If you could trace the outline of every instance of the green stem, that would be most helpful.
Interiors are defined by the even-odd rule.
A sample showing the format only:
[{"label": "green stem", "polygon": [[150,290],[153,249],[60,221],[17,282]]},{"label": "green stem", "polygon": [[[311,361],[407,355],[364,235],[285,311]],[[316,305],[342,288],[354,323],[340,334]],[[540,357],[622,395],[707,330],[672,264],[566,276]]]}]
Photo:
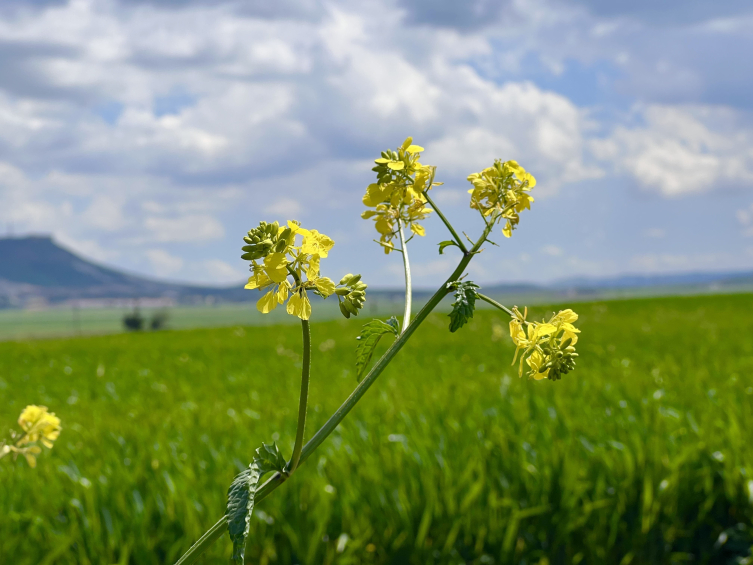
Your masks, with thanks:
[{"label": "green stem", "polygon": [[463,253],[467,253],[467,249],[459,236],[453,227],[429,195],[427,189],[423,194],[427,201],[431,206],[443,222],[448,229],[452,235],[456,243]]},{"label": "green stem", "polygon": [[299,464],[303,443],[305,427],[311,364],[310,359],[311,344],[310,329],[308,320],[301,320],[302,325],[303,343],[303,360],[297,429],[294,448],[288,470],[288,474],[292,474]]},{"label": "green stem", "polygon": [[402,221],[398,217],[397,222],[399,234],[404,265],[405,277],[405,308],[401,333],[404,333],[410,323],[412,304],[412,283],[410,265],[407,247],[405,239]]},{"label": "green stem", "polygon": [[[420,311],[414,320],[388,349],[340,407],[303,447],[299,463],[305,462],[312,454],[338,426],[366,392],[429,314],[448,293],[447,285],[459,278],[492,229],[492,225],[487,225],[482,235],[477,242],[463,257],[455,270]],[[220,538],[226,532],[227,517],[225,515],[201,537],[175,565],[189,565],[195,562],[204,551]],[[257,490],[255,496],[255,503],[260,502],[284,482],[286,478],[277,472]]]},{"label": "green stem", "polygon": [[491,298],[480,293],[478,293],[478,297],[482,300],[499,309],[505,312],[511,316],[514,316],[513,312],[509,309]]}]

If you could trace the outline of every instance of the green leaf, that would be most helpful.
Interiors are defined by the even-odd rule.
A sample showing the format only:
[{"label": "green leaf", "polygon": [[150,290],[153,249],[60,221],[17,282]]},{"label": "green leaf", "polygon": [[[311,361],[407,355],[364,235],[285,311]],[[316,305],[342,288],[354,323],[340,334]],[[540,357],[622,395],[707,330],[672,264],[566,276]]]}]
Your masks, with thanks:
[{"label": "green leaf", "polygon": [[379,341],[383,335],[392,333],[395,337],[399,335],[399,323],[394,316],[385,322],[381,320],[374,319],[363,326],[361,333],[357,338],[356,355],[357,379],[359,383],[371,359],[375,349]]},{"label": "green leaf", "polygon": [[272,471],[283,472],[286,466],[286,461],[275,442],[270,445],[263,443],[261,448],[257,449],[255,460],[259,460],[262,465],[262,469],[263,473]]},{"label": "green leaf", "polygon": [[242,565],[245,557],[245,544],[248,534],[251,515],[253,511],[255,494],[261,474],[258,461],[254,459],[250,466],[235,478],[228,491],[228,502],[227,507],[228,529],[233,545],[232,561],[236,563]]},{"label": "green leaf", "polygon": [[453,240],[446,240],[448,241],[443,241],[439,243],[439,254],[443,254],[445,248],[449,246],[457,246],[459,247],[457,243]]},{"label": "green leaf", "polygon": [[250,520],[254,507],[256,491],[261,477],[271,471],[283,471],[286,464],[285,460],[275,443],[271,445],[263,444],[261,448],[257,449],[253,461],[248,468],[236,476],[228,491],[228,499],[226,515],[228,519],[228,529],[233,545],[232,561],[240,565],[244,563],[246,539],[249,532]]},{"label": "green leaf", "polygon": [[475,308],[475,302],[478,297],[477,291],[480,287],[471,281],[458,281],[448,284],[448,288],[455,289],[455,300],[452,305],[453,309],[449,316],[451,320],[449,328],[451,332],[455,332],[468,322],[473,316]]}]

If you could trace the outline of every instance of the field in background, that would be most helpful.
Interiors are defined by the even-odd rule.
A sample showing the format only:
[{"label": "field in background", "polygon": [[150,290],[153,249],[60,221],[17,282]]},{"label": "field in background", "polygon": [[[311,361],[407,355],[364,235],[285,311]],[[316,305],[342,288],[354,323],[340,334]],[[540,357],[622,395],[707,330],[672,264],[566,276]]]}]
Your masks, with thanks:
[{"label": "field in background", "polygon": [[[431,316],[345,422],[287,484],[262,503],[252,519],[250,563],[513,563],[542,564],[733,563],[748,552],[753,508],[753,380],[753,295],[728,295],[579,304],[581,334],[579,368],[558,383],[521,380],[510,366],[512,348],[508,338],[493,339],[506,331],[507,319],[494,311],[478,312],[472,323],[452,335],[445,314]],[[34,471],[21,461],[0,465],[0,555],[11,564],[171,563],[223,513],[227,486],[261,442],[276,439],[288,456],[292,446],[299,379],[299,326],[290,325],[161,332],[0,344],[0,427],[9,428],[26,402],[45,404],[63,418],[64,432],[53,451],[42,455]],[[354,387],[354,342],[364,319],[313,323],[314,359],[308,437],[332,412]],[[224,537],[203,563],[227,562],[230,542]]]},{"label": "field in background", "polygon": [[[119,333],[124,331],[123,316],[133,312],[133,308],[82,308],[61,307],[38,310],[26,309],[0,309],[0,341]],[[209,306],[180,306],[161,309],[144,308],[138,309],[147,322],[158,312],[167,312],[167,329],[189,329],[244,325],[266,325],[295,323],[295,319],[286,314],[283,307],[267,315],[259,314],[254,302],[240,303],[227,303]],[[401,300],[371,300],[367,308],[367,315],[376,316],[389,315],[400,311],[402,307]],[[317,314],[319,319],[330,319],[342,316],[334,299],[318,304]]]},{"label": "field in background", "polygon": [[[124,332],[123,316],[133,312],[133,308],[89,308],[53,307],[42,309],[0,309],[0,341],[112,334]],[[167,313],[166,329],[178,330],[183,329],[212,328],[231,326],[288,324],[297,322],[280,308],[267,315],[259,314],[254,301],[238,303],[220,303],[212,305],[176,306],[165,308],[139,308],[147,326],[154,314]],[[497,293],[493,287],[485,292],[504,304],[542,305],[565,300],[571,304],[596,300],[620,300],[669,296],[713,296],[713,288],[697,286],[676,286],[600,290],[594,296],[578,293],[566,297],[551,291],[541,291],[521,293]],[[360,317],[386,317],[403,314],[403,298],[399,291],[387,292],[369,292],[365,311]],[[335,299],[315,303],[317,319],[321,321],[341,318]],[[430,295],[427,291],[419,291],[414,295],[414,311],[421,307]],[[437,311],[450,312],[452,299],[451,295],[440,304]],[[751,291],[750,286],[738,288],[730,286],[724,293],[746,293]],[[492,308],[481,301],[476,307],[483,309]]]}]

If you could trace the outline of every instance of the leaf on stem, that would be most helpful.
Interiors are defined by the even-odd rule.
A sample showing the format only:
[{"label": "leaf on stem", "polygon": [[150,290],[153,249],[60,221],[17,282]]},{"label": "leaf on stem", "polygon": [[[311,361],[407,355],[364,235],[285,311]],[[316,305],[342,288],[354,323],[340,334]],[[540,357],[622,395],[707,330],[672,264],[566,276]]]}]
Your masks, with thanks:
[{"label": "leaf on stem", "polygon": [[443,241],[439,243],[439,255],[443,254],[445,248],[449,246],[457,246],[459,247],[457,243],[453,240],[446,240],[448,241]]},{"label": "leaf on stem", "polygon": [[228,520],[228,529],[233,545],[232,561],[238,565],[242,565],[244,561],[246,540],[249,532],[250,520],[254,507],[255,497],[260,478],[265,474],[272,471],[283,472],[285,465],[285,460],[275,443],[271,445],[263,444],[261,448],[256,450],[256,454],[248,469],[236,476],[228,491],[228,499],[226,516]]},{"label": "leaf on stem", "polygon": [[475,308],[475,302],[478,297],[477,291],[480,287],[471,281],[458,281],[448,284],[448,288],[454,289],[455,293],[455,300],[452,305],[453,309],[449,316],[451,320],[449,328],[451,332],[455,332],[468,322],[473,316]]},{"label": "leaf on stem", "polygon": [[396,337],[399,335],[399,323],[394,316],[385,322],[378,319],[374,319],[364,325],[360,335],[357,338],[358,342],[356,348],[356,359],[357,379],[359,383],[371,359],[375,349],[379,341],[383,335],[391,333]]}]

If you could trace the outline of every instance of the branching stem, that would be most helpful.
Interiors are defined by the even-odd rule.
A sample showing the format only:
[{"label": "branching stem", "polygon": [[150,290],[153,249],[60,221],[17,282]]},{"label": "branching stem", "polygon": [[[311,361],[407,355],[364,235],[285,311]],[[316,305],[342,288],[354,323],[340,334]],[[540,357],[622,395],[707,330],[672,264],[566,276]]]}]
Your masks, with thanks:
[{"label": "branching stem", "polygon": [[499,309],[507,313],[512,317],[515,317],[512,311],[503,305],[489,297],[478,292],[478,297],[482,300]]},{"label": "branching stem", "polygon": [[[458,280],[493,227],[488,223],[476,244],[465,254],[454,271],[419,312],[414,320],[388,349],[340,407],[314,435],[302,449],[299,464],[305,462],[311,455],[337,427],[363,396],[425,319],[449,292],[447,285]],[[227,517],[223,515],[174,565],[189,565],[195,563],[202,553],[206,550],[224,534],[227,528]],[[260,502],[284,482],[287,477],[275,472],[255,493],[255,503]]]},{"label": "branching stem", "polygon": [[[452,235],[456,243],[463,253],[467,253],[467,249],[459,236],[451,224],[443,214],[439,208],[429,195],[428,190],[423,193],[423,194],[427,201],[431,206],[443,222],[448,229]],[[432,175],[432,181],[433,179],[433,173]]]}]

